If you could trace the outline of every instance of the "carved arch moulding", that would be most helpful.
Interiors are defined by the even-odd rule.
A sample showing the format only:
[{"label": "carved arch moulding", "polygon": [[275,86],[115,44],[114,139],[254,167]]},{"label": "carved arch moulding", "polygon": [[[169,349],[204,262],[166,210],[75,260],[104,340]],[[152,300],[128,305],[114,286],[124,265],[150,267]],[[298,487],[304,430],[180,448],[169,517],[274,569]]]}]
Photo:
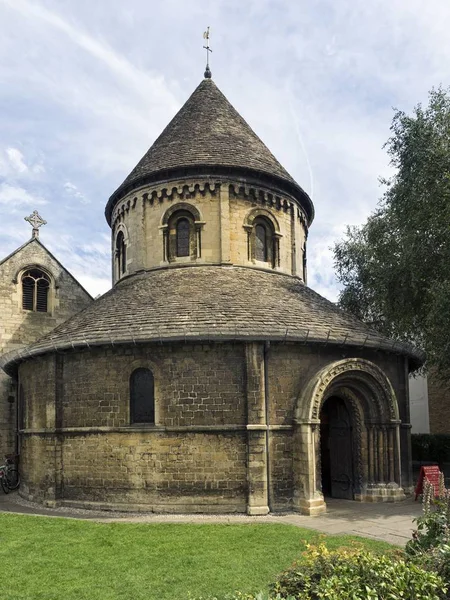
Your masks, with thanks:
[{"label": "carved arch moulding", "polygon": [[357,358],[350,358],[334,362],[321,369],[309,382],[298,399],[295,414],[296,423],[310,423],[319,422],[320,410],[331,384],[338,384],[340,378],[345,378],[345,386],[347,388],[353,371],[358,382],[362,380],[374,395],[381,406],[385,406],[389,420],[399,421],[399,413],[397,399],[393,387],[385,373],[376,365],[368,360]]},{"label": "carved arch moulding", "polygon": [[202,216],[198,208],[194,205],[190,203],[184,202],[177,202],[176,204],[172,204],[164,213],[161,220],[161,227],[167,226],[171,217],[177,212],[182,211],[187,212],[191,214],[195,222],[202,224],[203,222]]},{"label": "carved arch moulding", "polygon": [[264,208],[254,208],[248,212],[244,220],[244,228],[252,228],[256,219],[259,217],[263,217],[272,223],[273,228],[275,233],[281,236],[280,229],[278,221],[272,213],[268,210]]}]

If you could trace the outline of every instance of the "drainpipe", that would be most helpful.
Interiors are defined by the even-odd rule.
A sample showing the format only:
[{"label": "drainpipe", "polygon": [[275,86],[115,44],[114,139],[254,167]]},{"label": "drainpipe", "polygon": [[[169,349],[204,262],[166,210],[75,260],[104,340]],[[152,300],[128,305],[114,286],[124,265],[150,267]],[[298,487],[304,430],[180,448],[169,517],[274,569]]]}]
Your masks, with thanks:
[{"label": "drainpipe", "polygon": [[263,357],[264,361],[264,380],[265,410],[266,432],[265,442],[266,444],[266,467],[267,471],[266,475],[267,481],[268,506],[271,513],[272,511],[272,501],[271,478],[271,469],[270,471],[271,463],[270,457],[269,422],[270,417],[269,404],[269,385],[268,362],[270,346],[270,341],[265,341],[264,346],[264,353]]}]

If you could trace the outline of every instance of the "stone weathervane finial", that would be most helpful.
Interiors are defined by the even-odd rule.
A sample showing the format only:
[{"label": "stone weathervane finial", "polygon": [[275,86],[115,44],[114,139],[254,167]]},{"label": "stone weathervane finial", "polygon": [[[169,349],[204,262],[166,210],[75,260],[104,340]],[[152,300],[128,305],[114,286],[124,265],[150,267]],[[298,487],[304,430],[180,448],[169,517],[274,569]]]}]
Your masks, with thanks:
[{"label": "stone weathervane finial", "polygon": [[39,238],[39,227],[48,223],[44,220],[39,214],[37,210],[34,210],[32,214],[29,216],[24,218],[24,221],[25,220],[31,224],[33,228],[32,231],[32,237],[35,238]]},{"label": "stone weathervane finial", "polygon": [[212,75],[210,70],[209,63],[209,53],[213,51],[211,49],[209,46],[209,38],[210,34],[209,33],[210,27],[208,26],[206,31],[203,33],[203,37],[206,41],[206,46],[202,46],[206,51],[207,58],[206,65],[206,69],[204,73],[204,77],[207,78],[211,78]]}]

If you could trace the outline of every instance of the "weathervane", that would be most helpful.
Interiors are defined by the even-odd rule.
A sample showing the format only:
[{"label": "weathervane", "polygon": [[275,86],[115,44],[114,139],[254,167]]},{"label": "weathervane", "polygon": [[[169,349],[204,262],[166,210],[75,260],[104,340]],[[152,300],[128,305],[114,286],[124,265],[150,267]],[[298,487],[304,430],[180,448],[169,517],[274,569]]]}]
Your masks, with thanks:
[{"label": "weathervane", "polygon": [[34,238],[38,238],[39,236],[39,227],[43,225],[48,224],[47,223],[39,214],[37,210],[34,210],[32,214],[29,216],[24,218],[24,221],[25,220],[31,224],[33,228],[32,233],[32,237]]},{"label": "weathervane", "polygon": [[202,46],[206,51],[207,58],[206,65],[206,69],[204,75],[205,78],[211,78],[211,73],[209,65],[209,53],[213,51],[211,49],[209,46],[209,33],[210,27],[208,26],[206,31],[203,33],[203,37],[206,41],[206,46]]}]

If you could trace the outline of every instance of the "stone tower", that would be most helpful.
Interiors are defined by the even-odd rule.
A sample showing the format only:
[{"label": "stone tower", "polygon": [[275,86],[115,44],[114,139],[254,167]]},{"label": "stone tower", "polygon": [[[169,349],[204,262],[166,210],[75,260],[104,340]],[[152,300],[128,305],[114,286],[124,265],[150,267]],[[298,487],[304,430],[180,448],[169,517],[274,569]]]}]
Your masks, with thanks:
[{"label": "stone tower", "polygon": [[[268,511],[294,510],[316,515],[325,510],[327,496],[364,501],[396,501],[411,487],[410,431],[408,397],[408,372],[424,360],[413,348],[388,340],[309,289],[306,284],[306,238],[314,214],[312,202],[207,76],[107,203],[106,216],[112,232],[113,290],[35,343],[3,360],[3,366],[23,390],[23,422],[19,424],[24,496],[51,504],[176,512],[245,512],[265,515]],[[36,388],[36,379],[44,372],[46,385]]]},{"label": "stone tower", "polygon": [[[106,208],[106,216],[112,230],[113,282],[142,270],[181,265],[239,265],[272,270],[305,279],[307,229],[314,215],[312,202],[308,196],[284,169],[219,90],[212,79],[205,78],[183,107],[110,199]],[[183,234],[187,245],[182,251],[176,246]]]}]

